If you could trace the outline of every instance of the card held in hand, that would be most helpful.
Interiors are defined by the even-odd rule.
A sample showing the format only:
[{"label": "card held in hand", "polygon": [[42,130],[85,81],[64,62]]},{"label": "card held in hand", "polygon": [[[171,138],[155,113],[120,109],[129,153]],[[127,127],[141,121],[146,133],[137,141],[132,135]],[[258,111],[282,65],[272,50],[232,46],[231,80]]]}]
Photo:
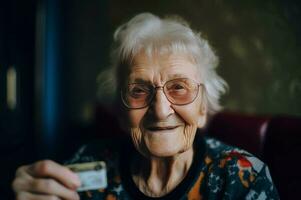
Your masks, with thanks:
[{"label": "card held in hand", "polygon": [[107,178],[106,165],[104,161],[95,161],[97,162],[93,162],[74,164],[68,165],[66,166],[74,172],[79,176],[81,182],[81,186],[77,189],[78,192],[85,191],[89,190],[104,189],[107,187]]}]

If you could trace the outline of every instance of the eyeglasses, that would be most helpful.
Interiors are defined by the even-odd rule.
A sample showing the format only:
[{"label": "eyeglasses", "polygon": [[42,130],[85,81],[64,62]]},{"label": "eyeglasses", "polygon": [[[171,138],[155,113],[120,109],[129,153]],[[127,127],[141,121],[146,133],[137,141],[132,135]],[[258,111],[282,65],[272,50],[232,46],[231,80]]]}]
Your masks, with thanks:
[{"label": "eyeglasses", "polygon": [[157,89],[163,89],[163,93],[164,93],[169,102],[175,105],[184,105],[192,103],[198,95],[200,86],[204,84],[200,83],[197,83],[193,80],[186,78],[179,78],[177,79],[169,80],[162,86],[158,86],[154,87],[154,86],[150,84],[140,83],[131,83],[129,84],[121,90],[121,96],[123,103],[127,108],[134,109],[138,109],[147,107],[152,101],[155,95]]}]

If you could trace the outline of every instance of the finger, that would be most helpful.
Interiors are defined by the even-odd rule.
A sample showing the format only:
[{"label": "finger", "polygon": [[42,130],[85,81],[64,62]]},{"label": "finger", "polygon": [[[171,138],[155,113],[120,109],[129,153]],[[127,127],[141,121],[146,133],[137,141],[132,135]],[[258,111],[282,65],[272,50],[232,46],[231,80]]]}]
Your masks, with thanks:
[{"label": "finger", "polygon": [[34,194],[26,192],[21,192],[16,194],[16,200],[61,200],[61,198],[57,197],[58,196],[48,195]]},{"label": "finger", "polygon": [[30,165],[22,165],[24,166],[20,166],[16,171],[15,175],[16,177],[25,176],[23,175],[28,174],[27,169],[27,167],[28,169]]},{"label": "finger", "polygon": [[76,192],[65,187],[53,179],[48,179],[34,178],[28,175],[29,176],[25,176],[18,178],[17,178],[13,181],[12,186],[13,190],[17,193],[23,192],[26,191],[28,192],[41,194],[54,195],[61,197],[65,199],[79,199],[78,195]]},{"label": "finger", "polygon": [[35,163],[28,168],[27,169],[28,173],[33,176],[39,178],[44,177],[48,178],[48,177],[56,179],[67,187],[74,190],[80,186],[80,182],[79,178],[76,174],[66,167],[63,166],[53,161],[49,160],[42,160],[44,161],[39,161]]},{"label": "finger", "polygon": [[48,179],[42,178],[44,179],[38,178],[40,179],[36,178],[27,182],[27,184],[22,184],[21,192],[22,191],[27,191],[32,193],[48,195],[54,195],[60,197],[64,199],[72,200],[79,199],[78,193],[65,187],[61,184],[53,179]]},{"label": "finger", "polygon": [[17,177],[13,180],[12,184],[12,188],[14,192],[19,192],[25,189],[23,188],[26,188],[26,184],[27,186],[33,178],[29,175],[25,173],[23,175],[15,176]]}]

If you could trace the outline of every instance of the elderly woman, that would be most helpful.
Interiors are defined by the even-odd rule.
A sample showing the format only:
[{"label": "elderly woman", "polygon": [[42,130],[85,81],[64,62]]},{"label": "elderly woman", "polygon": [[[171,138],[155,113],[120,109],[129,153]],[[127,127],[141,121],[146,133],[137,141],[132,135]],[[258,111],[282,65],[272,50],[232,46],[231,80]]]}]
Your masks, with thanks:
[{"label": "elderly woman", "polygon": [[228,146],[216,140],[204,137],[199,131],[206,123],[207,115],[211,114],[220,109],[219,101],[220,95],[224,93],[226,83],[214,72],[219,60],[206,40],[199,34],[193,31],[184,21],[177,18],[166,18],[162,19],[149,13],[144,13],[136,16],[128,22],[117,29],[114,35],[114,44],[112,54],[112,68],[102,76],[103,82],[115,93],[120,113],[118,113],[121,126],[126,137],[121,140],[95,142],[83,147],[68,163],[76,163],[99,160],[106,161],[108,184],[105,188],[76,193],[76,189],[81,185],[78,177],[67,168],[52,161],[39,161],[31,165],[20,167],[17,171],[13,186],[18,199],[83,199],[181,199],[197,200],[202,199],[278,199],[277,192],[272,182],[267,166],[252,155],[240,149]]}]

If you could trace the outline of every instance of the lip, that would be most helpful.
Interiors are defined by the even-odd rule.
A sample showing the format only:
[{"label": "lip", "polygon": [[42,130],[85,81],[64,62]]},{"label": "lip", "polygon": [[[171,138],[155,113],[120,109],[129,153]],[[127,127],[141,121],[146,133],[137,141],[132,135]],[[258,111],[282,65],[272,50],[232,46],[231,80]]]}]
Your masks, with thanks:
[{"label": "lip", "polygon": [[165,127],[161,126],[153,126],[146,128],[151,131],[159,131],[172,130],[177,128],[180,126],[163,126]]}]

